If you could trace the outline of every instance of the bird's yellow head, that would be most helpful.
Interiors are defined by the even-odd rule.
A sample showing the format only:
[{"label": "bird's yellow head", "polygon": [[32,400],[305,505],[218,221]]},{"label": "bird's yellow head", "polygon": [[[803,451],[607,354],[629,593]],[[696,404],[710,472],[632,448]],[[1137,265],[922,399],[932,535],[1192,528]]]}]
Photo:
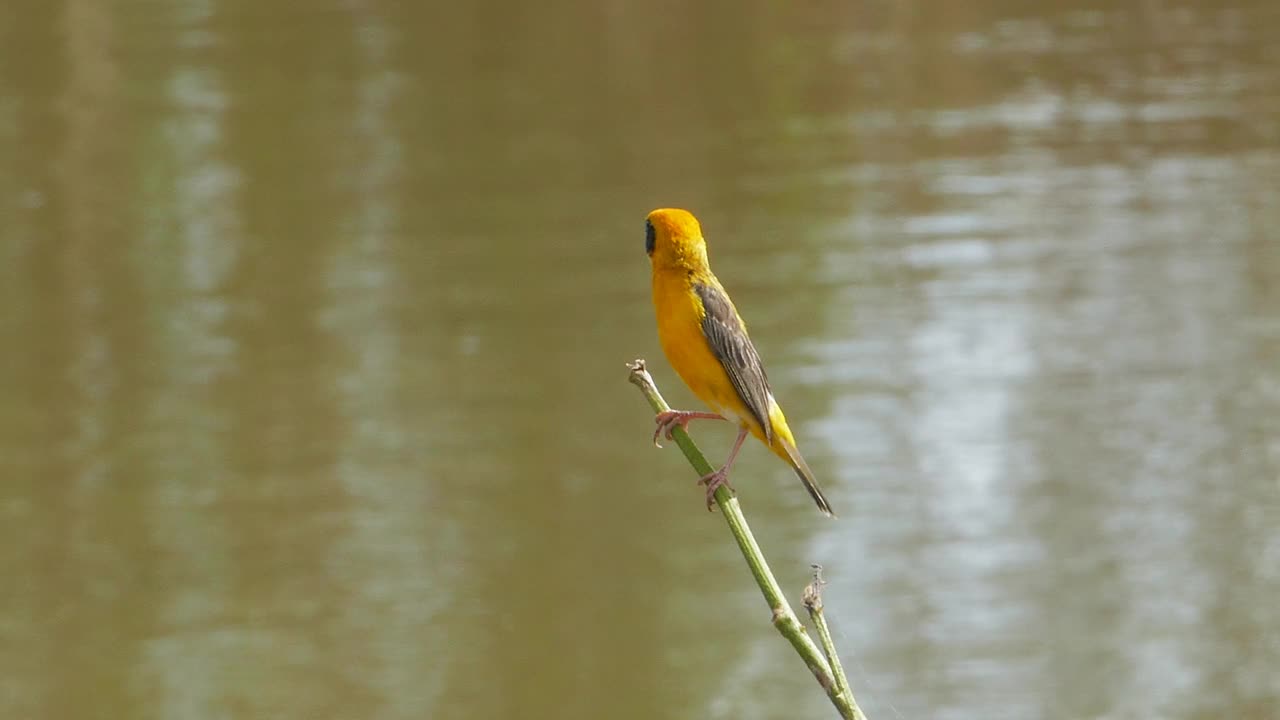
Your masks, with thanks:
[{"label": "bird's yellow head", "polygon": [[654,268],[676,266],[694,270],[705,268],[708,264],[705,241],[698,220],[689,212],[682,209],[663,208],[650,211],[646,221],[646,251]]}]

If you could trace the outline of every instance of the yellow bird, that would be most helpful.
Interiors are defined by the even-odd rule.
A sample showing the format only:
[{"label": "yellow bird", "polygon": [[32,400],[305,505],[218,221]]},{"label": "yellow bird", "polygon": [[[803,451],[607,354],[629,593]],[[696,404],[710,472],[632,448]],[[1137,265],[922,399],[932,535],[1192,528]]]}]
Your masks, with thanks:
[{"label": "yellow bird", "polygon": [[698,220],[688,211],[680,209],[655,209],[646,218],[646,250],[652,265],[652,291],[660,341],[669,362],[689,388],[715,412],[669,411],[656,415],[655,445],[662,434],[671,439],[674,427],[686,428],[691,419],[724,419],[739,425],[739,433],[724,466],[698,481],[706,485],[708,510],[717,486],[728,485],[728,474],[748,433],[754,435],[794,469],[820,510],[828,516],[835,516],[799,451],[781,409],[771,391],[762,363],[728,294],[710,269],[706,246]]}]

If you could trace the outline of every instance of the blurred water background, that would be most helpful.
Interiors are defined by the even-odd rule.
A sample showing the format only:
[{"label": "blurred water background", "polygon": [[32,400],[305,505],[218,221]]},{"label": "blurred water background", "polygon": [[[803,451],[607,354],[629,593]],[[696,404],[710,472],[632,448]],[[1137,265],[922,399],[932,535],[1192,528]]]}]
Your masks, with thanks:
[{"label": "blurred water background", "polygon": [[[841,517],[825,522],[786,468],[753,443],[734,482],[784,585],[797,598],[813,561],[828,569],[827,604],[860,704],[873,719],[1280,718],[1280,5],[1271,0],[1116,2],[496,3],[11,0],[0,7],[0,718],[226,718],[814,718],[834,715],[810,676],[768,624],[766,607],[678,451],[649,445],[650,417],[623,364],[643,355],[674,405],[694,403],[660,356],[651,315],[642,218],[653,206],[685,206],[702,217],[715,267],[748,320],[803,449]],[[709,424],[694,432],[714,458],[727,451],[733,432]]]}]

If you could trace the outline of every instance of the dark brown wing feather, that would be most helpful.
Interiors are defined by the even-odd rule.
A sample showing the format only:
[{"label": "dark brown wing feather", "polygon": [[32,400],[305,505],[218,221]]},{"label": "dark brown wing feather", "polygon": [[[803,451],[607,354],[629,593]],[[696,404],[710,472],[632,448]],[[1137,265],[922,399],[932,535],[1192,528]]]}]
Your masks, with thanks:
[{"label": "dark brown wing feather", "polygon": [[769,419],[769,404],[770,390],[766,374],[757,351],[752,344],[727,295],[715,285],[699,283],[694,285],[694,290],[701,300],[705,313],[701,325],[704,336],[714,354],[726,371],[737,394],[763,428],[767,440],[772,441],[772,429]]}]

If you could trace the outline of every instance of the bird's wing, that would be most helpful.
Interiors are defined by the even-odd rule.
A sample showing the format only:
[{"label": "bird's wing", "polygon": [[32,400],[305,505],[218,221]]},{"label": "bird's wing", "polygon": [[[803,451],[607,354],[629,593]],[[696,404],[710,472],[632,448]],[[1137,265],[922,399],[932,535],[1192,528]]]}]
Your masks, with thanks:
[{"label": "bird's wing", "polygon": [[700,328],[713,353],[723,367],[739,397],[762,427],[767,441],[772,442],[772,428],[769,420],[770,390],[766,374],[758,354],[750,340],[743,325],[726,293],[715,284],[698,283],[693,286],[705,310]]}]

